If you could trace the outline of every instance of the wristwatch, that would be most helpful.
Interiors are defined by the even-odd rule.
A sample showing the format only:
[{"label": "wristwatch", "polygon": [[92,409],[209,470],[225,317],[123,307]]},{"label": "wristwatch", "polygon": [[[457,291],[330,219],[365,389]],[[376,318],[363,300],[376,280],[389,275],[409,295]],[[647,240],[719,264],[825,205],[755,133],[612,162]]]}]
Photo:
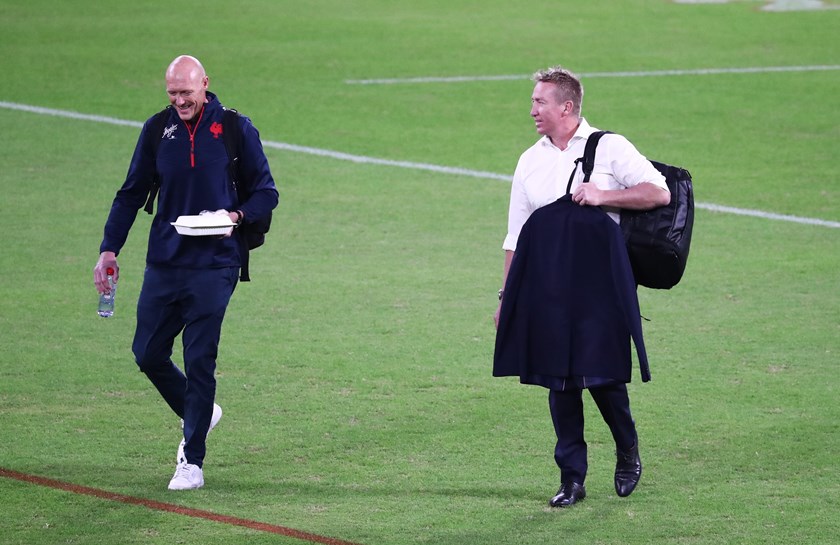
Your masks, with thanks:
[{"label": "wristwatch", "polygon": [[498,297],[500,301],[501,301],[503,297],[504,291],[505,290],[501,289],[498,292]]}]

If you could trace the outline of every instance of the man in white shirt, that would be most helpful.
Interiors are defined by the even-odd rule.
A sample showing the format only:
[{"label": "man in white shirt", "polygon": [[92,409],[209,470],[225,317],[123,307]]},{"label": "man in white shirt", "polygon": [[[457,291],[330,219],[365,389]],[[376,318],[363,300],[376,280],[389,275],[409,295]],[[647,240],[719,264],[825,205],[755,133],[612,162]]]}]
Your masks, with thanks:
[{"label": "man in white shirt", "polygon": [[[669,204],[670,195],[664,178],[642,154],[624,137],[616,134],[605,134],[598,147],[590,183],[584,184],[581,169],[576,169],[576,160],[583,156],[587,137],[595,131],[581,115],[583,89],[578,77],[559,66],[535,73],[531,113],[541,139],[521,155],[513,179],[510,202],[507,234],[503,246],[505,253],[503,286],[507,281],[522,227],[534,211],[559,199],[569,192],[573,202],[581,206],[600,207],[618,224],[620,209],[646,210]],[[583,435],[582,389],[588,388],[616,442],[617,461],[615,475],[615,489],[619,496],[628,496],[635,488],[642,472],[635,425],[631,415],[625,381],[599,375],[585,374],[561,378],[553,377],[530,377],[522,382],[542,385],[550,390],[549,403],[556,434],[555,460],[561,471],[561,487],[549,503],[553,507],[567,507],[585,498],[586,446]],[[499,291],[500,304],[494,320],[498,329],[504,290]],[[581,277],[576,281],[587,282],[587,278]],[[617,312],[608,308],[604,312]]]}]

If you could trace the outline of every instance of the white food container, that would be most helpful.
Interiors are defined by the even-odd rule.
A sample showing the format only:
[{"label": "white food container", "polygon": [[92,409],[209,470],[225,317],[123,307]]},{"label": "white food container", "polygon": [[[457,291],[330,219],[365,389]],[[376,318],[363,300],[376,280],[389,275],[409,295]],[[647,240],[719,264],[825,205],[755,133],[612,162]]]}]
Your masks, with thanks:
[{"label": "white food container", "polygon": [[180,235],[189,236],[223,236],[231,233],[235,225],[226,214],[204,213],[206,214],[195,215],[179,216],[176,221],[171,223]]}]

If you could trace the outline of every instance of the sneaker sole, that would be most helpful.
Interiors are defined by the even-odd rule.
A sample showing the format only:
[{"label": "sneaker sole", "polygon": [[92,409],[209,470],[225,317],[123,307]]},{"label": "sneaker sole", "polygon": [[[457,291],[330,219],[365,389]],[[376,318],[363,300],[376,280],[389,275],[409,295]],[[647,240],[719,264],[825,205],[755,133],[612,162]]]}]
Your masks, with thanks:
[{"label": "sneaker sole", "polygon": [[204,482],[203,481],[198,484],[194,486],[193,485],[185,486],[173,486],[171,482],[168,487],[169,490],[192,490],[200,488],[204,486]]}]

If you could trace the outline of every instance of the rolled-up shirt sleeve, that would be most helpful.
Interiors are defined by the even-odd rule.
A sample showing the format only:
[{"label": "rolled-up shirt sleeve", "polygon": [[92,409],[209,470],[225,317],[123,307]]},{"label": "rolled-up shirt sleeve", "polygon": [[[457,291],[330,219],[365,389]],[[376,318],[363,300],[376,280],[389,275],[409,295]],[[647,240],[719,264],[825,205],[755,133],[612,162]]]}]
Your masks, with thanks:
[{"label": "rolled-up shirt sleeve", "polygon": [[[644,182],[652,183],[668,191],[664,176],[658,171],[646,157],[639,152],[635,146],[622,135],[612,134],[606,136],[601,143],[606,144],[603,156],[607,157],[609,161],[609,166],[616,182],[623,188],[629,188]],[[599,153],[603,150],[598,149]]]}]

